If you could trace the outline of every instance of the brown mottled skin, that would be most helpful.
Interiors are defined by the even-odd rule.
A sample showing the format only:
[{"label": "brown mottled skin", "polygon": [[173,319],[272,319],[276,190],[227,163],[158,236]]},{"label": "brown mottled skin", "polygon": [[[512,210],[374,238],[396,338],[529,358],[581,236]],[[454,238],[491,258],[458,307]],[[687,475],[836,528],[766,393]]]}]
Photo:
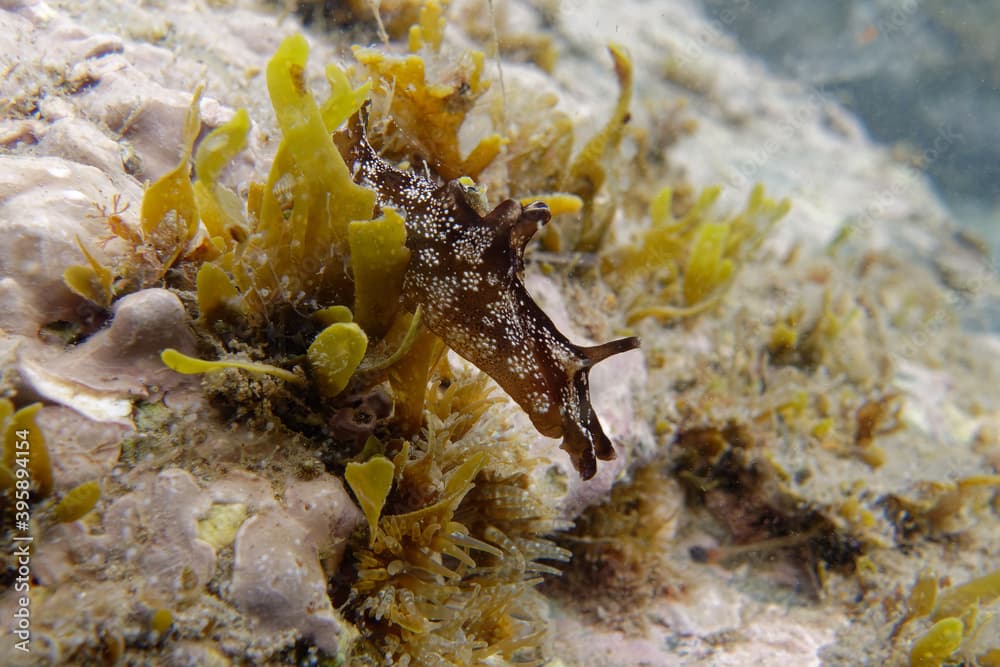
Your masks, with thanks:
[{"label": "brown mottled skin", "polygon": [[598,460],[614,460],[616,453],[591,406],[588,379],[589,367],[609,356],[638,347],[638,338],[625,338],[589,348],[571,343],[532,299],[521,281],[524,248],[538,228],[548,222],[552,214],[542,201],[523,206],[510,198],[486,214],[477,190],[455,179],[441,186],[417,174],[397,170],[375,153],[365,137],[365,108],[352,118],[347,129],[337,135],[337,143],[357,182],[376,191],[378,205],[404,212],[408,247],[412,253],[403,288],[404,304],[412,310],[421,305],[425,324],[452,349],[488,374],[526,411],[540,434],[563,438],[563,448],[584,480],[595,475]]}]

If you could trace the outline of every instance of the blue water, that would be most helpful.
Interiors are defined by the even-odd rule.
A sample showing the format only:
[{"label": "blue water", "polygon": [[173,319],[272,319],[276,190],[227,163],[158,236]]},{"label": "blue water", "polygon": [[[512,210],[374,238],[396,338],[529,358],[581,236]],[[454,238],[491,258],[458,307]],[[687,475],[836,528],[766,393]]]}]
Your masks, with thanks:
[{"label": "blue water", "polygon": [[745,48],[765,61],[773,70],[824,90],[862,118],[873,138],[893,146],[898,155],[926,172],[958,221],[987,242],[995,255],[1000,253],[1000,42],[1000,3],[995,0],[969,0],[923,3],[913,0],[829,0],[805,3],[793,0],[702,0],[703,7],[719,28],[735,36]]}]

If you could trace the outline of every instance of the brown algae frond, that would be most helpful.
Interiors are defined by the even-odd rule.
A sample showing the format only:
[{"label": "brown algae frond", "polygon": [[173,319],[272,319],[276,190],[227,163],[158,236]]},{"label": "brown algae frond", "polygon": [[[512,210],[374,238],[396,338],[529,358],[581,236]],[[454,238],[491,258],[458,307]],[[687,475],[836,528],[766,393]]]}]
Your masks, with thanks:
[{"label": "brown algae frond", "polygon": [[52,516],[57,522],[68,523],[80,519],[94,508],[101,496],[100,485],[98,481],[89,481],[78,485],[66,493],[60,501],[51,508]]},{"label": "brown algae frond", "polygon": [[912,643],[909,653],[910,667],[940,667],[956,657],[974,664],[991,664],[998,651],[989,638],[985,638],[988,650],[983,654],[980,634],[984,626],[989,626],[993,616],[987,609],[1000,598],[1000,570],[996,570],[965,583],[940,590],[938,578],[932,575],[920,576],[914,584],[909,597],[906,614],[896,625],[889,639],[893,639],[909,623],[926,618],[932,623]]},{"label": "brown algae frond", "polygon": [[610,205],[598,206],[596,199],[606,185],[608,165],[617,155],[618,148],[630,116],[633,82],[633,70],[631,60],[624,48],[613,43],[608,50],[612,57],[620,92],[616,105],[610,118],[602,129],[586,143],[572,163],[560,189],[580,197],[584,204],[580,230],[574,249],[583,252],[596,252],[601,248],[615,213],[616,206],[613,196]]},{"label": "brown algae frond", "polygon": [[649,214],[650,226],[635,242],[611,248],[601,254],[601,270],[605,279],[626,294],[628,320],[631,324],[650,316],[665,321],[689,317],[704,312],[717,304],[731,284],[737,269],[761,243],[769,231],[791,208],[788,200],[777,202],[766,197],[762,185],[753,188],[744,211],[728,216],[715,215],[713,208],[721,191],[718,187],[706,188],[687,212],[677,219],[672,213],[673,191],[666,187],[651,202]]},{"label": "brown algae frond", "polygon": [[[485,136],[464,158],[459,147],[459,130],[470,110],[490,86],[482,76],[486,56],[480,51],[466,51],[459,54],[442,53],[443,21],[441,3],[431,0],[421,8],[419,23],[411,28],[409,39],[410,56],[392,56],[375,49],[354,47],[354,55],[372,81],[374,94],[373,123],[379,130],[382,149],[388,157],[424,161],[445,180],[468,176],[474,178],[499,154],[502,140],[498,133]],[[438,74],[448,72],[448,78],[429,78],[428,68]]]},{"label": "brown algae frond", "polygon": [[428,427],[423,437],[361,463],[348,464],[347,479],[369,519],[368,541],[356,546],[357,574],[349,604],[359,626],[365,629],[362,653],[390,663],[473,665],[500,658],[504,664],[539,661],[545,632],[544,612],[534,588],[541,580],[540,575],[557,572],[541,560],[566,560],[569,554],[539,536],[558,527],[551,509],[528,489],[523,471],[530,468],[523,443],[505,442],[499,447],[492,441],[490,416],[477,417],[491,402],[481,374],[464,374],[453,379],[446,390],[434,390],[428,400]]},{"label": "brown algae frond", "polygon": [[2,460],[0,458],[0,481],[3,485],[2,491],[12,494],[16,491],[33,491],[43,498],[51,494],[53,487],[52,465],[44,437],[35,420],[36,415],[42,407],[42,403],[34,403],[16,410],[10,399],[0,398],[0,432],[3,438]]}]

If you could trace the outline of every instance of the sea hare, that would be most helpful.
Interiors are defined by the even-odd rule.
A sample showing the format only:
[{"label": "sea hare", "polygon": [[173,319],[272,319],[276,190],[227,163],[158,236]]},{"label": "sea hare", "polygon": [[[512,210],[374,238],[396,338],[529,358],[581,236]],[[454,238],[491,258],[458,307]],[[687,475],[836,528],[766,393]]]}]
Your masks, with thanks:
[{"label": "sea hare", "polygon": [[398,170],[380,157],[368,143],[365,132],[366,112],[363,108],[335,138],[356,182],[376,191],[378,205],[404,212],[410,261],[404,279],[402,299],[408,310],[421,306],[425,325],[455,351],[492,377],[529,415],[536,429],[545,436],[563,438],[562,446],[584,480],[596,474],[597,460],[613,460],[616,454],[590,403],[588,375],[591,366],[608,357],[637,347],[640,343],[634,336],[591,347],[576,346],[565,337],[529,295],[521,281],[524,248],[538,228],[548,222],[552,214],[542,201],[524,205],[510,198],[488,212],[481,192],[465,177],[440,185],[418,174]]}]

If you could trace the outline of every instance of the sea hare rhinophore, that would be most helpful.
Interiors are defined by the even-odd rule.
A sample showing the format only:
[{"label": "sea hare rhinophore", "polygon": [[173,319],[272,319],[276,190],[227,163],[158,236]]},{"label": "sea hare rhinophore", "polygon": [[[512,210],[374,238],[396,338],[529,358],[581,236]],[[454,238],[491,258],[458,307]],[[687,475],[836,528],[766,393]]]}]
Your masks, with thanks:
[{"label": "sea hare rhinophore", "polygon": [[456,352],[490,375],[529,415],[536,429],[545,436],[563,438],[562,446],[584,480],[596,474],[597,460],[613,460],[616,454],[590,403],[588,375],[590,367],[609,356],[636,348],[640,343],[634,336],[591,347],[576,346],[565,337],[529,295],[521,281],[524,248],[538,228],[552,217],[546,204],[537,201],[526,206],[509,198],[487,213],[481,192],[465,177],[440,185],[416,173],[397,170],[380,157],[368,143],[365,132],[366,113],[363,108],[337,137],[337,143],[356,181],[377,192],[377,205],[403,211],[411,259],[403,283],[403,304],[411,310],[421,306],[426,326]]}]

